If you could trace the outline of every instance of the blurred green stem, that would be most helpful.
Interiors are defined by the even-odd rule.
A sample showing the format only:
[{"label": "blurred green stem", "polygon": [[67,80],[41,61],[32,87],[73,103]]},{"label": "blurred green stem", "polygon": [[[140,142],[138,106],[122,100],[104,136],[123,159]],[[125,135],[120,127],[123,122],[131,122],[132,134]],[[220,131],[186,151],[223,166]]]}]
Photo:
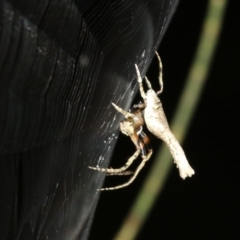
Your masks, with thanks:
[{"label": "blurred green stem", "polygon": [[[209,0],[208,7],[201,34],[195,57],[191,67],[187,78],[185,87],[182,94],[175,114],[171,126],[172,131],[180,143],[183,142],[193,115],[198,103],[205,82],[209,71],[214,54],[222,24],[227,1],[225,0]],[[161,192],[167,177],[171,169],[174,165],[169,151],[165,145],[164,145],[157,154],[154,164],[144,184],[120,230],[115,236],[114,240],[131,240],[135,238],[148,215],[154,203],[156,198]],[[180,177],[178,181],[182,181]]]}]

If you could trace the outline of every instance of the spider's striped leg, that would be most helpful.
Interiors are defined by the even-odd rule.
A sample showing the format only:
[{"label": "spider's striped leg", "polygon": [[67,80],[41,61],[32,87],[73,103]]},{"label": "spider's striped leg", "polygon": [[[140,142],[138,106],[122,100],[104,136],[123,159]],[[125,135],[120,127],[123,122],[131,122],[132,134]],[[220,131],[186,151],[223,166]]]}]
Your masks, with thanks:
[{"label": "spider's striped leg", "polygon": [[149,137],[145,134],[146,133],[142,131],[140,132],[139,133],[139,138],[143,144],[145,151],[144,149],[145,153],[145,155],[143,151],[142,152],[142,158],[146,157],[146,152],[148,152],[152,150],[151,146],[150,145],[150,141]]},{"label": "spider's striped leg", "polygon": [[105,168],[93,167],[89,167],[90,169],[108,173],[106,174],[109,175],[127,175],[134,174],[130,171],[126,171],[124,170],[128,169],[135,159],[139,156],[139,155],[141,151],[142,158],[146,158],[147,156],[147,151],[150,150],[146,148],[149,142],[149,140],[146,134],[141,130],[138,133],[131,136],[131,140],[133,141],[137,148],[136,152],[131,156],[125,164],[125,165],[120,168]]},{"label": "spider's striped leg", "polygon": [[105,175],[110,176],[117,176],[115,175],[120,176],[124,176],[131,175],[135,172],[129,171],[122,171],[124,172],[112,173],[108,173]]},{"label": "spider's striped leg", "polygon": [[125,183],[121,185],[116,186],[114,187],[104,188],[98,189],[101,191],[110,190],[114,190],[118,189],[123,188],[129,185],[134,181],[138,174],[144,166],[145,164],[150,158],[152,154],[152,149],[147,155],[147,156],[143,158],[141,163],[136,170],[131,178]]},{"label": "spider's striped leg", "polygon": [[[134,135],[136,137],[131,136],[131,138],[135,145],[141,150],[142,160],[141,164],[137,167],[136,171],[132,173],[133,175],[125,184],[119,185],[115,187],[104,188],[100,189],[98,189],[102,191],[107,190],[115,190],[121,188],[123,188],[131,184],[135,179],[140,171],[144,166],[145,164],[150,158],[152,154],[152,150],[149,145],[150,141],[147,135],[143,132],[142,127],[137,134],[137,135],[138,136]],[[125,175],[128,171],[127,171],[120,173]],[[148,152],[148,154],[145,153]],[[118,173],[117,175],[119,175]]]},{"label": "spider's striped leg", "polygon": [[89,166],[90,169],[99,171],[108,173],[108,175],[129,175],[127,174],[118,174],[124,172],[133,162],[139,155],[140,153],[140,149],[137,149],[135,153],[131,156],[125,164],[125,165],[120,168],[114,168],[116,169],[111,168],[107,168],[91,167]]}]

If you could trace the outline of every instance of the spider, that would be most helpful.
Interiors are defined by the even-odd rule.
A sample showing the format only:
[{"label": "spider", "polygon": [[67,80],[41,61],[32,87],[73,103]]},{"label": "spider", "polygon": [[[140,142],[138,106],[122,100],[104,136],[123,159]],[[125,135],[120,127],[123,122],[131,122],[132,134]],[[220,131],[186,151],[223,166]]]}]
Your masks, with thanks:
[{"label": "spider", "polygon": [[[120,124],[120,131],[124,134],[130,137],[137,150],[128,160],[125,165],[120,168],[114,169],[110,168],[88,167],[91,169],[105,172],[109,175],[128,175],[132,174],[131,178],[124,184],[113,187],[98,189],[101,190],[114,190],[126,187],[134,181],[138,174],[145,164],[150,158],[152,154],[152,150],[149,146],[149,138],[143,131],[143,125],[146,125],[148,129],[152,134],[161,139],[167,144],[174,160],[174,161],[179,169],[180,175],[183,179],[190,177],[194,174],[194,171],[189,164],[181,147],[169,128],[167,120],[163,110],[161,102],[158,97],[163,90],[162,71],[162,65],[160,57],[157,52],[155,52],[159,62],[159,77],[160,89],[157,93],[153,90],[150,82],[146,76],[145,80],[149,90],[146,93],[144,90],[140,73],[137,65],[135,65],[141,96],[145,102],[133,106],[133,108],[128,112],[122,109],[118,106],[112,103],[116,110],[124,115],[125,119]],[[126,171],[133,162],[140,154],[141,152],[142,161],[135,172]]]},{"label": "spider", "polygon": [[[142,114],[143,109],[141,103],[138,105],[134,105],[132,109],[128,112],[122,109],[113,103],[112,104],[116,109],[116,110],[123,114],[125,118],[120,124],[120,131],[124,134],[130,137],[132,141],[136,147],[136,151],[121,168],[110,168],[88,167],[91,169],[96,170],[107,173],[107,175],[132,175],[132,177],[125,183],[121,185],[113,187],[98,189],[102,191],[105,190],[114,190],[125,187],[131,184],[137,176],[140,171],[144,166],[145,164],[150,158],[152,154],[152,150],[149,144],[150,142],[148,136],[144,133],[143,128],[144,123],[143,112]],[[134,173],[130,171],[126,171],[137,157],[141,154],[142,158],[142,163],[139,165]]]}]

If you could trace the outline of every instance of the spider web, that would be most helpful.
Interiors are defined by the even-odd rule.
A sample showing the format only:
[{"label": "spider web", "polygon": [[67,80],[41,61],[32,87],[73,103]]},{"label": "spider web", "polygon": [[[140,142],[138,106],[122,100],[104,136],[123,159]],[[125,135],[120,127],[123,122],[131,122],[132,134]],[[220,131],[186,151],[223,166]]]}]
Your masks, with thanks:
[{"label": "spider web", "polygon": [[124,109],[128,109],[137,90],[136,77],[134,64],[137,63],[141,71],[145,72],[149,65],[154,52],[159,44],[177,4],[177,0],[108,1],[84,0],[80,1],[26,0],[6,0],[0,2],[0,80],[1,84],[0,93],[0,141],[1,165],[0,169],[1,195],[1,222],[0,233],[1,239],[87,239],[92,219],[99,195],[96,189],[102,186],[105,175],[87,168],[90,166],[108,166],[117,138],[120,116],[111,105],[112,101]]}]

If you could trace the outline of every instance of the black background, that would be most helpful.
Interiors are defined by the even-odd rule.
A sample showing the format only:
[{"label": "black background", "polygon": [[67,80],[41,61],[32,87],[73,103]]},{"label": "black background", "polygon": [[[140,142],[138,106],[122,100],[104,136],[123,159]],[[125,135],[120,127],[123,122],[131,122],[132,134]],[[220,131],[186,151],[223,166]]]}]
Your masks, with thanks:
[{"label": "black background", "polygon": [[[163,191],[157,199],[150,214],[137,239],[218,239],[219,237],[227,239],[236,239],[240,236],[239,231],[239,204],[240,200],[239,191],[240,170],[239,155],[239,55],[240,31],[239,22],[239,1],[228,1],[223,27],[206,83],[183,146],[187,156],[196,172],[193,178],[182,181],[178,175],[178,171],[174,166],[167,180]],[[176,108],[187,74],[195,53],[207,7],[207,1],[193,1],[181,0],[170,25],[160,45],[159,52],[163,61],[165,89],[161,97],[167,118],[170,122]],[[120,227],[132,204],[151,165],[151,160],[132,185],[119,191],[102,192],[93,223],[90,239],[112,239]],[[119,140],[112,159],[111,166],[121,165],[134,151],[134,147],[128,138],[120,134]],[[155,58],[148,72],[149,79],[156,78],[157,74],[157,62]],[[108,177],[104,186],[111,186],[125,181]],[[156,140],[152,144],[156,153],[160,141]],[[139,95],[134,102],[139,102]]]}]

